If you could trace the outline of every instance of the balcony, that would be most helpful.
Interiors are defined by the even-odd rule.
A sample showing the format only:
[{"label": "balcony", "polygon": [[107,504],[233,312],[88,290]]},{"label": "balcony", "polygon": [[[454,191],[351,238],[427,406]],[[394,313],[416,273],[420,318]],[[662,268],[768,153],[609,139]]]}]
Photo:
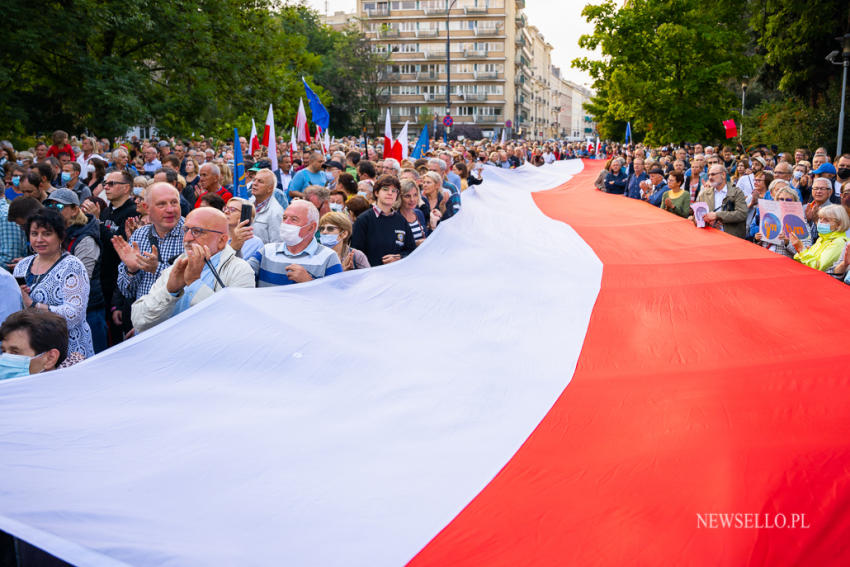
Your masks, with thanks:
[{"label": "balcony", "polygon": [[376,95],[376,100],[379,104],[382,103],[388,103],[390,100],[390,94],[388,93],[381,93]]},{"label": "balcony", "polygon": [[441,7],[427,7],[423,9],[423,10],[426,15],[441,15],[445,16],[446,12],[445,8]]},{"label": "balcony", "polygon": [[436,80],[438,77],[438,73],[431,71],[421,71],[416,73],[416,80]]},{"label": "balcony", "polygon": [[516,0],[516,6],[517,10],[521,10],[525,8],[526,7],[526,3],[525,0]]},{"label": "balcony", "polygon": [[437,101],[442,100],[444,101],[446,97],[445,94],[426,93],[422,95],[425,102]]},{"label": "balcony", "polygon": [[400,32],[398,29],[394,29],[381,29],[379,32],[379,36],[383,38],[394,38],[400,36]]},{"label": "balcony", "polygon": [[383,7],[381,8],[376,8],[368,10],[365,10],[366,16],[370,18],[373,17],[384,17],[389,16],[390,12],[389,7]]},{"label": "balcony", "polygon": [[482,93],[464,93],[460,96],[462,96],[463,100],[467,102],[482,102],[487,100],[487,95]]},{"label": "balcony", "polygon": [[392,72],[380,72],[377,78],[381,81],[393,81],[401,79],[400,73]]},{"label": "balcony", "polygon": [[525,41],[524,37],[520,34],[518,34],[515,39],[515,45],[518,47],[525,45]]},{"label": "balcony", "polygon": [[416,31],[416,37],[437,37],[439,33],[439,29],[420,29]]},{"label": "balcony", "polygon": [[475,71],[474,76],[475,79],[485,80],[489,79],[490,80],[497,79],[499,74],[498,72]]},{"label": "balcony", "polygon": [[527,24],[527,19],[525,15],[523,14],[517,14],[515,21],[518,28],[519,27],[525,27]]},{"label": "balcony", "polygon": [[497,27],[495,28],[475,28],[475,36],[496,36],[501,34],[501,28]]},{"label": "balcony", "polygon": [[464,56],[468,58],[487,58],[488,54],[487,50],[465,50],[463,53]]},{"label": "balcony", "polygon": [[427,51],[429,52],[425,52],[425,58],[428,59],[445,59],[446,57],[446,51]]},{"label": "balcony", "polygon": [[474,7],[468,7],[464,8],[464,14],[468,15],[486,14],[488,10],[487,7],[478,6]]}]

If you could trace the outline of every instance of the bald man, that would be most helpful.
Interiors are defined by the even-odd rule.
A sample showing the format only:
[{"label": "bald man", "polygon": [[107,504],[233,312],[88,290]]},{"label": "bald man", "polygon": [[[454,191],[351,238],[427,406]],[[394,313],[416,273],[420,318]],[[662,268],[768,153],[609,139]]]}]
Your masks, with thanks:
[{"label": "bald man", "polygon": [[284,212],[282,206],[273,198],[276,182],[274,173],[268,169],[261,169],[255,175],[251,189],[252,194],[251,201],[255,205],[256,215],[253,224],[253,233],[265,244],[280,242],[280,228]]},{"label": "bald man", "polygon": [[121,294],[129,300],[134,301],[149,292],[153,284],[165,268],[184,251],[182,226],[184,222],[180,211],[180,194],[172,184],[159,182],[150,186],[145,196],[145,201],[149,214],[150,223],[135,230],[128,243],[122,236],[117,235],[112,238],[112,244],[121,261],[118,267],[118,288]]},{"label": "bald man", "polygon": [[182,228],[184,233],[183,242],[185,253],[179,256],[172,265],[162,272],[148,293],[133,303],[131,319],[136,332],[141,332],[162,322],[188,309],[227,287],[254,288],[255,284],[254,272],[246,261],[237,257],[234,250],[227,244],[229,239],[227,215],[211,207],[202,207],[191,212],[186,218]]}]

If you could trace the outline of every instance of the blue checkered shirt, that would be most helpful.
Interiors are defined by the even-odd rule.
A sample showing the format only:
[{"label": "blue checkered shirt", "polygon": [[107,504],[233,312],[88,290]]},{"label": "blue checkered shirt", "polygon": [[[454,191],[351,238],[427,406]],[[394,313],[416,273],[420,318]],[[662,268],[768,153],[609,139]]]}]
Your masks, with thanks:
[{"label": "blue checkered shirt", "polygon": [[24,232],[17,224],[8,220],[9,203],[0,195],[0,262],[4,269],[8,269],[6,265],[16,258],[21,258],[27,256],[27,243]]},{"label": "blue checkered shirt", "polygon": [[147,294],[162,271],[170,265],[170,261],[184,252],[182,228],[185,220],[181,218],[176,226],[163,238],[157,236],[152,224],[140,227],[131,235],[130,244],[137,242],[142,252],[152,252],[152,245],[156,244],[160,257],[160,261],[155,274],[141,270],[135,274],[129,274],[125,264],[121,262],[118,268],[118,288],[125,297],[133,301]]}]

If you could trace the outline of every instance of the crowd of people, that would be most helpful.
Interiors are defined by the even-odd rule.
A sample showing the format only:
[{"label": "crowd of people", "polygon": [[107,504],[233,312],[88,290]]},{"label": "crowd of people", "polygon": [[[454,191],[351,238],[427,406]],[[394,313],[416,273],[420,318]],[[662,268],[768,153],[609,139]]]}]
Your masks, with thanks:
[{"label": "crowd of people", "polygon": [[[850,154],[844,154],[832,160],[825,148],[816,149],[813,155],[807,148],[798,148],[792,153],[765,146],[758,146],[745,151],[742,147],[727,145],[717,148],[699,144],[653,148],[636,145],[611,144],[604,149],[606,162],[596,181],[598,190],[642,200],[684,218],[696,221],[691,203],[705,203],[709,211],[701,218],[709,225],[822,271],[850,284],[847,265],[850,260],[850,216]],[[807,228],[802,235],[787,229],[776,238],[767,239],[761,231],[760,200],[800,202]]]},{"label": "crowd of people", "polygon": [[[115,140],[75,137],[59,130],[47,142],[19,152],[8,142],[0,142],[0,164],[6,192],[0,203],[0,322],[2,349],[0,379],[71,365],[187,310],[227,287],[260,287],[296,284],[341,273],[403,260],[461,209],[465,189],[481,183],[490,168],[514,169],[528,163],[539,167],[559,160],[604,156],[605,166],[596,183],[600,190],[642,200],[682,217],[692,218],[691,203],[700,200],[710,205],[705,220],[713,226],[850,282],[847,236],[850,201],[850,155],[842,155],[833,163],[821,148],[812,156],[801,148],[792,156],[761,147],[745,152],[740,148],[687,145],[674,148],[556,142],[434,141],[425,156],[401,160],[382,156],[381,148],[353,137],[292,150],[282,139],[277,146],[278,169],[273,172],[267,149],[262,146],[245,160],[248,198],[234,184],[233,143],[208,139]],[[793,200],[803,202],[811,236],[802,240],[790,233],[780,245],[768,243],[758,229],[758,199]]]}]

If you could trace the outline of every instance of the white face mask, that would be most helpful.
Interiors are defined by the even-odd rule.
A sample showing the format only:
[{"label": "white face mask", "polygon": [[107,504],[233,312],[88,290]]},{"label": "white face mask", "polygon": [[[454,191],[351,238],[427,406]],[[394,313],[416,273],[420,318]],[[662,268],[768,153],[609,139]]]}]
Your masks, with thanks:
[{"label": "white face mask", "polygon": [[338,212],[342,212],[344,208],[344,205],[339,203],[331,203],[329,208],[333,211]]},{"label": "white face mask", "polygon": [[299,233],[303,227],[285,223],[281,224],[280,232],[281,238],[284,243],[290,246],[300,243],[302,239]]}]

